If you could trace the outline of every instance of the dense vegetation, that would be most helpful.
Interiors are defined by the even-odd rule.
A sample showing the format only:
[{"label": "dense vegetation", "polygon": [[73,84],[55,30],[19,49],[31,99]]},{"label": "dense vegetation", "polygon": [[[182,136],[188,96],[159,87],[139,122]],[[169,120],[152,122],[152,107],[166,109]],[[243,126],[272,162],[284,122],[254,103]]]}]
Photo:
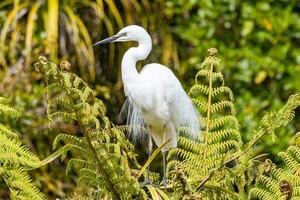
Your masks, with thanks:
[{"label": "dense vegetation", "polygon": [[[0,2],[0,190],[0,199],[44,199],[62,198],[79,199],[83,198],[144,199],[209,199],[298,199],[300,195],[299,186],[300,182],[299,169],[300,154],[299,143],[299,119],[295,112],[300,103],[299,87],[300,45],[299,4],[295,1],[281,1],[265,0],[257,2],[253,1],[226,0],[216,1],[193,0],[141,1],[43,0],[5,0]],[[127,24],[138,24],[144,26],[153,37],[153,51],[146,62],[158,62],[171,66],[203,117],[199,121],[202,127],[201,142],[197,142],[184,137],[189,130],[182,127],[178,148],[170,150],[168,157],[168,186],[165,192],[160,185],[161,173],[160,158],[152,157],[150,178],[153,185],[143,186],[145,170],[148,164],[144,151],[129,141],[126,135],[130,127],[122,125],[117,119],[124,99],[119,66],[124,51],[129,45],[110,45],[104,48],[92,48],[91,43],[112,34]]]}]

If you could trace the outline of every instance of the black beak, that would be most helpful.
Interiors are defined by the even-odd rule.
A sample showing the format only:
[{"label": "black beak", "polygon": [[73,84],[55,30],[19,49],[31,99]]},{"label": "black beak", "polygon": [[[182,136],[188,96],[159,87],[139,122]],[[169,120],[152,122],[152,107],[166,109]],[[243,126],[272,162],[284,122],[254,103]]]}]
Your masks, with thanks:
[{"label": "black beak", "polygon": [[92,45],[95,46],[110,43],[108,42],[113,42],[114,41],[120,37],[122,36],[120,35],[116,35],[112,36],[103,40],[97,42]]}]

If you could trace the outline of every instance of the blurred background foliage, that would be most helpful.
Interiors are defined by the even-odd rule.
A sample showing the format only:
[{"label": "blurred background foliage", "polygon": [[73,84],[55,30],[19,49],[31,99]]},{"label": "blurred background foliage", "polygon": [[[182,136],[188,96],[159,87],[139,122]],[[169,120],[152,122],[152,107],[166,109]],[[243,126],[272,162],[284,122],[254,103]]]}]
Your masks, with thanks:
[{"label": "blurred background foliage", "polygon": [[[46,55],[53,63],[68,59],[75,68],[71,69],[91,85],[98,95],[107,105],[109,117],[118,123],[118,114],[124,101],[120,67],[121,58],[126,49],[135,44],[112,44],[108,46],[93,48],[92,43],[113,34],[126,25],[137,24],[146,28],[153,38],[153,51],[148,59],[139,64],[139,68],[148,62],[158,62],[169,66],[177,75],[186,89],[192,84],[194,75],[210,47],[216,47],[219,51],[222,65],[226,66],[225,73],[226,83],[233,91],[237,108],[237,117],[240,122],[244,140],[248,140],[264,113],[281,107],[289,95],[300,91],[300,5],[298,0],[270,0],[252,1],[230,0],[159,0],[155,1],[145,0],[32,0],[1,0],[0,5],[0,95],[7,97],[21,115],[12,125],[31,149],[42,158],[50,154],[53,139],[57,134],[55,126],[49,129],[46,114],[45,87],[42,83],[40,73],[34,72],[33,64],[40,55]],[[63,196],[65,192],[72,192],[73,178],[60,173],[65,167],[65,162],[57,161],[33,173],[38,184],[50,196]],[[258,150],[263,150],[273,155],[286,148],[290,143],[294,133],[300,129],[300,117],[287,129],[279,131],[277,141],[267,138],[260,142]],[[72,131],[76,134],[76,127],[62,127]],[[61,128],[62,124],[56,124]]]},{"label": "blurred background foliage", "polygon": [[[216,47],[219,51],[222,65],[226,66],[225,73],[227,83],[232,90],[236,98],[236,104],[238,112],[237,116],[240,121],[243,137],[247,140],[251,137],[251,133],[256,126],[259,120],[265,112],[279,108],[288,96],[300,90],[300,81],[299,77],[300,69],[300,26],[298,22],[300,19],[299,11],[300,7],[299,1],[277,1],[273,0],[255,1],[224,0],[220,1],[186,1],[181,0],[177,1],[168,1],[163,9],[168,19],[172,21],[172,31],[175,37],[179,37],[179,47],[180,62],[181,66],[178,72],[182,76],[184,80],[188,80],[192,72],[191,67],[198,67],[201,63],[204,54],[209,47]],[[291,133],[295,133],[295,127],[298,131],[300,127],[295,125],[289,129],[283,130],[278,133],[280,142],[275,147],[271,138],[267,138],[261,145],[261,149],[270,153],[274,154],[288,145],[292,136]]]}]

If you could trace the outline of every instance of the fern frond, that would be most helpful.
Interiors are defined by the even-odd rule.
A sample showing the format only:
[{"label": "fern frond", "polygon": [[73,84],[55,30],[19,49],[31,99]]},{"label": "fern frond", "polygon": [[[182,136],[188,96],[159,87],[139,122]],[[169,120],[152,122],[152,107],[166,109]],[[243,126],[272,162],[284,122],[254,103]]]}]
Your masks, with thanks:
[{"label": "fern frond", "polygon": [[[205,95],[208,95],[209,93],[209,87],[205,85],[201,84],[196,84],[192,86],[189,93],[191,95],[195,95],[199,93],[201,93]],[[224,86],[220,86],[220,87],[213,88],[213,90],[211,94],[213,98],[214,97],[220,95],[221,93],[228,94],[231,101],[233,100],[233,95],[232,90],[228,87]]]},{"label": "fern frond", "polygon": [[241,136],[238,130],[234,129],[227,129],[218,131],[211,132],[209,133],[208,140],[207,139],[208,144],[212,144],[225,139],[228,138],[230,138],[236,141],[241,141]]},{"label": "fern frond", "polygon": [[6,135],[7,137],[12,138],[16,138],[17,136],[17,134],[16,134],[11,130],[5,126],[1,124],[0,125],[0,134]]},{"label": "fern frond", "polygon": [[54,149],[57,148],[57,147],[59,143],[72,144],[76,146],[78,146],[82,147],[87,148],[88,145],[84,138],[82,138],[75,136],[70,135],[62,133],[56,136],[54,141],[53,143],[53,147]]},{"label": "fern frond", "polygon": [[276,199],[275,195],[272,194],[272,193],[262,189],[258,188],[255,188],[251,190],[249,196],[249,198],[252,198],[264,200],[272,200]]},{"label": "fern frond", "polygon": [[207,111],[208,107],[207,109],[208,103],[201,100],[196,99],[192,99],[192,101],[196,107],[200,110],[204,112],[208,112]]},{"label": "fern frond", "polygon": [[209,106],[208,107],[208,102],[200,101],[202,100],[193,99],[192,100],[196,107],[200,109],[205,112],[207,112],[209,107],[210,107],[212,113],[218,112],[219,111],[225,108],[230,108],[231,112],[231,114],[235,115],[235,109],[233,103],[230,101],[220,101],[216,103],[214,103]]},{"label": "fern frond", "polygon": [[[98,198],[109,197],[115,199],[132,199],[140,197],[144,197],[144,192],[140,187],[136,178],[132,176],[129,168],[127,159],[135,155],[131,152],[132,147],[125,138],[124,132],[113,127],[108,117],[105,117],[106,109],[102,101],[94,97],[93,90],[82,80],[74,74],[70,73],[64,68],[60,69],[54,64],[48,62],[45,58],[41,57],[39,63],[35,65],[43,70],[45,74],[48,86],[48,115],[50,120],[61,119],[66,122],[76,121],[80,127],[84,137],[72,136],[65,134],[60,134],[55,138],[53,146],[57,148],[59,144],[65,144],[57,150],[55,155],[61,155],[63,159],[69,151],[72,152],[73,158],[69,160],[66,170],[68,172],[73,168],[80,168],[79,179],[79,183],[84,183],[93,188]],[[58,90],[52,87],[54,85],[61,90]]]},{"label": "fern frond", "polygon": [[[225,115],[227,116],[223,116],[213,119],[211,119],[209,125],[211,130],[217,129],[221,127],[229,124],[229,125],[231,124],[233,128],[237,129],[238,130],[240,126],[238,121],[236,117],[233,115]],[[207,125],[207,118],[203,117],[200,122],[200,123],[202,127],[206,127]]]},{"label": "fern frond", "polygon": [[[25,170],[27,170],[41,166],[41,163],[38,157],[34,154],[27,148],[24,147],[18,139],[17,135],[0,121],[0,175],[4,180],[6,184],[10,190],[10,195],[11,199],[22,199],[26,200],[29,199],[38,200],[45,199],[44,195],[40,192],[38,188],[33,184],[31,179]],[[7,105],[7,100],[0,96],[0,112],[2,116],[17,117],[19,113],[14,109]]]},{"label": "fern frond", "polygon": [[223,86],[225,82],[225,81],[222,73],[220,72],[212,72],[212,74],[210,75],[208,70],[200,70],[196,75],[195,82],[197,83],[202,80],[202,77],[207,78],[208,76],[212,76],[211,77],[213,81],[218,80],[222,83]]},{"label": "fern frond", "polygon": [[6,116],[13,117],[18,117],[18,115],[19,115],[17,111],[9,106],[1,103],[0,106],[0,117],[1,115],[1,114]]},{"label": "fern frond", "polygon": [[94,174],[97,174],[94,169],[97,167],[97,164],[94,162],[89,161],[81,159],[75,158],[71,158],[73,159],[70,159],[67,165],[66,170],[66,174],[68,174],[72,168],[76,166],[77,167],[82,169],[79,171],[84,170],[89,170],[93,171]]},{"label": "fern frond", "polygon": [[32,183],[31,179],[26,172],[19,168],[15,169],[6,169],[4,174],[2,174],[2,175],[4,179],[11,191],[11,195],[10,195],[12,199],[21,199],[25,200],[29,199],[38,200],[45,199],[45,196],[41,193],[40,193],[38,188]]},{"label": "fern frond", "polygon": [[62,119],[64,122],[68,123],[74,120],[76,120],[76,115],[75,117],[74,113],[70,113],[57,111],[58,112],[51,113],[49,116],[49,117],[52,121],[53,119],[58,118]]},{"label": "fern frond", "polygon": [[229,87],[223,86],[219,86],[221,87],[217,87],[213,89],[212,94],[213,97],[216,96],[220,95],[221,93],[228,94],[229,96],[230,101],[233,101],[234,100],[232,91]]},{"label": "fern frond", "polygon": [[[189,93],[192,97],[192,101],[201,113],[202,117],[199,122],[201,126],[205,128],[200,138],[204,138],[204,142],[194,141],[180,136],[178,141],[179,147],[169,151],[168,159],[173,156],[179,158],[179,161],[171,161],[168,169],[181,167],[183,173],[185,173],[187,181],[190,180],[198,183],[215,173],[215,176],[208,181],[201,189],[194,183],[189,183],[191,187],[188,192],[192,193],[196,191],[200,193],[202,199],[232,199],[234,191],[234,187],[235,182],[231,181],[236,177],[228,175],[228,169],[222,165],[232,159],[241,152],[242,141],[239,129],[239,124],[235,116],[235,109],[233,103],[233,95],[231,89],[225,86],[223,75],[220,71],[219,61],[216,57],[216,49],[209,49],[210,54],[203,63],[201,69],[197,74],[195,78],[195,84],[191,89]],[[223,188],[225,191],[218,191],[213,188]],[[182,134],[190,130],[181,129]],[[182,194],[185,189],[177,192]],[[242,175],[239,179],[245,179]],[[234,168],[230,170],[236,170]],[[205,187],[209,185],[210,187]]]},{"label": "fern frond", "polygon": [[300,146],[290,146],[285,152],[281,152],[277,155],[284,161],[285,167],[283,168],[278,168],[273,162],[271,165],[269,161],[264,163],[260,166],[262,170],[260,174],[257,178],[256,187],[252,188],[249,194],[249,198],[266,199],[283,199],[281,200],[288,199],[296,199],[300,197],[300,156],[299,158]]},{"label": "fern frond", "polygon": [[294,111],[296,108],[300,106],[300,94],[294,94],[296,95],[291,95],[288,100],[284,107],[277,112],[273,112],[268,114],[263,117],[262,122],[262,126],[267,127],[268,127],[273,130],[279,127],[283,127],[290,123],[290,122],[294,117],[295,116]]},{"label": "fern frond", "polygon": [[205,94],[203,95],[208,95],[209,91],[209,87],[205,85],[200,84],[196,84],[192,86],[189,92],[190,95],[194,95],[200,93]]},{"label": "fern frond", "polygon": [[7,138],[5,134],[0,134],[0,163],[3,165],[13,166],[17,167],[21,166],[25,168],[30,168],[35,167],[37,166],[39,162],[39,158],[23,146],[22,146],[20,142],[14,139]]},{"label": "fern frond", "polygon": [[[197,142],[184,137],[179,137],[178,140],[179,145],[184,147],[184,150],[189,151],[190,151],[197,154],[201,154],[201,151],[202,153],[204,147],[203,144],[199,143],[197,143]],[[174,149],[170,150],[170,152],[174,151],[172,150]]]},{"label": "fern frond", "polygon": [[280,152],[278,155],[283,161],[291,170],[293,174],[299,174],[300,172],[300,163],[295,160],[295,158],[293,156],[286,152]]},{"label": "fern frond", "polygon": [[55,97],[55,98],[48,100],[48,105],[51,109],[52,106],[54,108],[59,107],[60,109],[64,109],[69,111],[70,109],[71,111],[72,107],[70,100],[66,98],[60,97]]},{"label": "fern frond", "polygon": [[235,115],[233,114],[235,114],[235,110],[234,105],[231,101],[219,101],[219,102],[211,104],[211,112],[214,113],[220,111],[222,109],[226,108],[230,108],[231,112],[231,114]]}]

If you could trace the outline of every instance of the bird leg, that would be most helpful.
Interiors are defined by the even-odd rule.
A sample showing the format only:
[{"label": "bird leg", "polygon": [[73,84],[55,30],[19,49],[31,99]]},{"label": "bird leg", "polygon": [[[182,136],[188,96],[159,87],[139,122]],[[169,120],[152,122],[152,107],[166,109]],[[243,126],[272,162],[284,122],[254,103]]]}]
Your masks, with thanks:
[{"label": "bird leg", "polygon": [[[164,167],[163,172],[164,173],[163,178],[164,189],[166,192],[166,149],[164,148],[162,149],[163,159],[163,169]],[[164,139],[163,141],[165,144],[166,140],[166,133],[164,133]],[[166,126],[165,124],[164,129]]]},{"label": "bird leg", "polygon": [[162,152],[163,156],[163,166],[164,170],[163,168],[164,172],[163,181],[164,187],[165,192],[166,190],[166,156],[165,158],[166,154],[165,156],[166,152],[166,151],[163,150]]},{"label": "bird leg", "polygon": [[[149,145],[148,158],[150,158],[151,157],[152,149],[153,146],[152,139],[151,135],[149,135]],[[146,185],[150,184],[149,176],[150,170],[150,163],[147,167],[146,178],[145,183]]]}]

